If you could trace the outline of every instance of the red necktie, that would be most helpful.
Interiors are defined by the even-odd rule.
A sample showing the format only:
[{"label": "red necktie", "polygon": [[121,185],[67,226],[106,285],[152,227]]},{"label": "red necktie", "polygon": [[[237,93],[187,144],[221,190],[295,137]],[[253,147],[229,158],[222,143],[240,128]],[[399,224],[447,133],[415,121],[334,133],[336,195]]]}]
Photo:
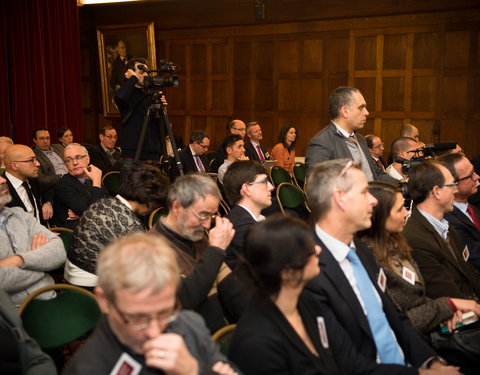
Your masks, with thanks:
[{"label": "red necktie", "polygon": [[195,157],[196,162],[198,170],[201,172],[205,172],[205,169],[201,160],[199,156],[200,155],[194,155]]},{"label": "red necktie", "polygon": [[265,158],[261,149],[260,145],[256,145],[257,151],[259,155],[260,162],[263,163],[265,160]]},{"label": "red necktie", "polygon": [[376,160],[377,165],[381,168],[381,170],[385,172],[385,168],[383,164],[380,160],[379,158],[378,160]]},{"label": "red necktie", "polygon": [[467,207],[467,211],[469,215],[472,219],[474,224],[479,231],[480,229],[480,222],[476,216],[473,209],[469,204]]}]

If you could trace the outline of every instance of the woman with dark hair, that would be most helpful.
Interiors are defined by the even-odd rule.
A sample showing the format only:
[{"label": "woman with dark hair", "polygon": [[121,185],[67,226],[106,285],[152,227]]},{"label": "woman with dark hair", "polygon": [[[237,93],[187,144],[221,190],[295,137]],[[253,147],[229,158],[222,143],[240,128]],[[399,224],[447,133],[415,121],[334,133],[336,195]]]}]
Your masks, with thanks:
[{"label": "woman with dark hair", "polygon": [[292,175],[292,169],[295,162],[295,147],[297,135],[297,130],[295,126],[287,124],[280,129],[277,141],[279,142],[274,146],[272,150],[273,160],[277,160],[277,165],[285,169]]},{"label": "woman with dark hair", "polygon": [[325,326],[321,328],[308,300],[308,296],[303,290],[305,284],[320,272],[317,256],[321,248],[316,245],[311,231],[307,225],[298,219],[281,215],[273,215],[265,221],[253,226],[247,237],[244,255],[239,269],[255,287],[256,294],[247,310],[238,323],[229,350],[229,357],[246,374],[337,374],[338,370],[329,350]]},{"label": "woman with dark hair", "polygon": [[58,129],[57,134],[58,141],[61,146],[65,147],[69,144],[73,143],[73,134],[70,128],[66,127],[62,127]]}]

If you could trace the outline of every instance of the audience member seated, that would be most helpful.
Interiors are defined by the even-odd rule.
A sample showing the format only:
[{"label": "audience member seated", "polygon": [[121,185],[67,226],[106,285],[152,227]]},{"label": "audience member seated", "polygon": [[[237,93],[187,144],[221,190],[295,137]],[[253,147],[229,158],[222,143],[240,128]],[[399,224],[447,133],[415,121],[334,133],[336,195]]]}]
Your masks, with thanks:
[{"label": "audience member seated", "polygon": [[[6,181],[3,177],[0,177],[0,289],[4,289],[10,296],[14,304],[19,305],[30,294],[37,289],[54,283],[53,278],[45,272],[59,268],[65,261],[65,251],[61,239],[40,224],[36,218],[19,207],[8,208],[4,206],[10,202],[11,198]],[[52,293],[43,293],[39,298],[50,299],[56,294]]]},{"label": "audience member seated", "polygon": [[70,128],[66,127],[60,127],[57,132],[58,144],[61,148],[62,150],[68,145],[72,143],[73,143],[73,134]]},{"label": "audience member seated", "polygon": [[39,163],[32,149],[24,145],[17,144],[9,147],[6,152],[5,156],[6,170],[3,176],[7,182],[12,200],[6,207],[21,207],[24,211],[28,212],[40,220],[42,225],[46,225],[48,220],[53,216],[53,210],[52,206],[53,196],[53,191],[50,189],[47,193],[43,194],[42,193],[38,179],[39,169]]},{"label": "audience member seated", "polygon": [[446,296],[454,298],[471,299],[478,299],[480,295],[480,271],[468,262],[469,252],[463,245],[455,229],[449,226],[448,222],[444,217],[445,213],[452,211],[454,207],[454,195],[457,191],[457,183],[447,168],[435,161],[422,162],[410,170],[408,186],[409,194],[416,205],[410,218],[407,222],[404,233],[409,245],[413,250],[413,256],[425,281],[426,295],[431,298],[436,298]]},{"label": "audience member seated", "polygon": [[400,137],[408,137],[413,139],[417,141],[418,143],[419,139],[419,132],[418,128],[411,124],[407,124],[409,123],[405,124],[404,124],[400,131]]},{"label": "audience member seated", "polygon": [[229,350],[229,357],[246,374],[320,374],[331,375],[340,373],[337,368],[328,345],[326,326],[319,324],[318,317],[308,301],[309,295],[302,293],[305,284],[320,272],[317,255],[321,249],[315,243],[312,233],[306,224],[295,218],[281,215],[274,215],[251,229],[247,237],[244,255],[239,264],[239,270],[243,270],[250,280],[249,289],[256,289],[257,293],[237,325]]},{"label": "audience member seated", "polygon": [[55,186],[54,216],[53,219],[54,225],[71,229],[74,229],[77,224],[80,217],[89,206],[100,198],[108,196],[108,192],[101,187],[101,182],[102,174],[101,170],[91,164],[87,150],[78,143],[72,143],[65,148],[64,153],[64,160],[68,170],[68,174],[65,174]]},{"label": "audience member seated", "polygon": [[95,287],[97,280],[95,269],[98,255],[102,248],[114,239],[135,232],[140,232],[146,230],[139,216],[144,216],[148,214],[154,209],[160,206],[165,206],[169,180],[156,168],[146,164],[141,164],[130,171],[121,186],[119,194],[115,197],[109,197],[103,198],[92,204],[84,213],[75,229],[68,253],[65,269],[65,278],[69,283],[85,287]]},{"label": "audience member seated", "polygon": [[[374,208],[372,219],[372,226],[359,234],[360,238],[365,242],[379,263],[386,276],[386,291],[399,310],[408,316],[413,326],[427,337],[431,331],[440,331],[440,323],[445,323],[450,332],[455,329],[457,324],[462,322],[462,313],[472,311],[480,315],[480,306],[473,300],[469,300],[445,297],[432,299],[425,296],[425,283],[417,265],[412,256],[412,250],[401,233],[405,225],[408,215],[400,188],[386,182],[370,182],[368,191],[377,199],[378,203]],[[459,365],[471,366],[474,364],[464,363],[455,363]],[[442,353],[445,358],[449,360],[448,353]]]},{"label": "audience member seated", "polygon": [[218,170],[217,178],[219,182],[223,184],[223,178],[230,165],[236,161],[241,160],[248,160],[248,157],[245,156],[244,142],[240,135],[236,134],[232,134],[227,136],[222,143],[223,147],[226,151],[227,157],[221,165]]},{"label": "audience member seated", "polygon": [[400,137],[395,140],[392,144],[391,148],[391,152],[393,161],[386,169],[386,173],[390,176],[397,180],[404,181],[408,181],[408,176],[403,172],[402,167],[402,161],[398,162],[397,159],[403,159],[406,161],[411,160],[415,155],[414,150],[418,149],[419,147],[416,141],[411,138],[405,137]]},{"label": "audience member seated", "polygon": [[[244,140],[246,133],[246,126],[245,124],[242,120],[236,119],[234,120],[233,120],[227,124],[227,129],[228,135],[233,134],[239,134]],[[227,157],[227,155],[222,143],[218,148],[216,152],[216,159],[217,167],[219,167]]]},{"label": "audience member seated", "polygon": [[6,150],[9,146],[14,144],[12,139],[10,137],[4,136],[0,136],[0,168],[5,168],[4,160],[5,152]]},{"label": "audience member seated", "polygon": [[[161,217],[156,226],[151,231],[166,239],[176,253],[180,268],[180,273],[185,276],[182,280],[179,291],[180,301],[184,308],[195,310],[203,316],[210,330],[214,332],[228,323],[235,323],[244,309],[245,296],[236,278],[225,264],[225,251],[235,234],[232,225],[228,219],[216,216],[221,196],[216,184],[210,177],[200,174],[190,174],[178,178],[171,187],[167,199],[169,211],[167,216]],[[210,229],[213,216],[215,219],[215,226]],[[210,228],[207,239],[206,232]]]},{"label": "audience member seated", "polygon": [[156,236],[137,233],[113,243],[102,251],[98,260],[98,285],[95,289],[96,296],[104,316],[88,340],[68,363],[63,374],[68,375],[101,374],[176,374],[180,375],[203,374],[212,374],[233,375],[237,373],[220,352],[216,344],[211,340],[209,332],[200,316],[192,311],[179,310],[177,291],[180,280],[180,274],[174,253],[165,241]]},{"label": "audience member seated", "polygon": [[275,164],[287,170],[293,176],[293,166],[295,163],[295,147],[297,136],[297,129],[295,126],[287,124],[281,128],[279,132],[277,141],[279,142],[273,147],[272,152],[272,158],[278,162]]},{"label": "audience member seated", "polygon": [[341,374],[357,373],[400,374],[459,374],[458,368],[445,366],[443,361],[421,338],[406,316],[399,314],[389,298],[384,292],[386,280],[373,256],[364,243],[355,237],[356,232],[370,227],[372,211],[377,201],[368,191],[367,179],[358,164],[348,159],[339,159],[320,163],[314,166],[308,178],[307,193],[317,236],[317,243],[323,249],[319,257],[321,273],[310,281],[307,287],[315,296],[314,314],[324,318],[330,346],[335,357],[343,360],[336,360]]},{"label": "audience member seated", "polygon": [[231,165],[225,176],[223,185],[226,197],[232,207],[227,217],[232,223],[235,233],[234,237],[226,251],[226,258],[225,263],[233,270],[235,266],[238,256],[243,253],[245,236],[247,232],[253,224],[265,220],[265,218],[261,213],[262,210],[268,207],[272,204],[272,192],[274,188],[268,179],[267,170],[257,162],[252,160],[239,161]]},{"label": "audience member seated", "polygon": [[472,164],[462,153],[451,153],[443,156],[437,159],[450,171],[457,184],[457,190],[454,194],[454,206],[453,211],[445,213],[445,218],[449,223],[456,230],[460,237],[463,245],[468,247],[469,256],[468,261],[474,265],[477,269],[480,269],[480,213],[477,208],[468,203],[468,199],[476,194],[478,190],[477,185],[480,178],[476,173]]},{"label": "audience member seated", "polygon": [[365,140],[367,141],[367,145],[371,155],[375,162],[378,166],[380,168],[385,172],[387,165],[382,157],[384,150],[384,144],[381,139],[377,136],[373,134],[365,135]]},{"label": "audience member seated", "polygon": [[122,166],[121,157],[121,152],[120,148],[115,146],[118,138],[116,130],[112,126],[107,126],[102,128],[99,135],[100,145],[92,146],[89,151],[91,162],[91,164],[102,170],[103,175],[111,171],[120,171]]},{"label": "audience member seated", "polygon": [[270,159],[270,156],[265,147],[266,146],[261,145],[260,143],[263,138],[261,126],[256,122],[249,122],[246,128],[246,132],[248,136],[248,140],[245,140],[245,155],[251,160],[255,160],[262,163],[266,160]]},{"label": "audience member seated", "polygon": [[[190,144],[182,150],[179,154],[179,156],[183,166],[183,170],[185,174],[193,172],[208,172],[208,161],[205,155],[210,145],[210,137],[207,133],[202,130],[195,130],[191,135],[190,140]],[[176,177],[177,170],[176,168],[172,168],[172,172]]]},{"label": "audience member seated", "polygon": [[33,136],[33,141],[35,145],[33,149],[40,164],[39,176],[39,180],[42,186],[45,191],[51,188],[59,181],[62,176],[67,173],[67,169],[63,161],[63,148],[59,145],[51,145],[50,140],[50,134],[47,128],[41,128],[34,129]]}]

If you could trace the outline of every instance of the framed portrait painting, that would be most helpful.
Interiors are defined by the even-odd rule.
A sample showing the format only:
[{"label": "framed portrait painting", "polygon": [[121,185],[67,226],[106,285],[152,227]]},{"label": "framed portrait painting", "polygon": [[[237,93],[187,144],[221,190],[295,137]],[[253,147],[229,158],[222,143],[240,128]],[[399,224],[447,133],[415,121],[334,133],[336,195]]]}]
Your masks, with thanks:
[{"label": "framed portrait painting", "polygon": [[119,111],[115,104],[113,99],[115,91],[119,88],[125,78],[124,75],[127,69],[127,61],[133,57],[140,57],[146,59],[150,69],[156,69],[156,59],[155,48],[154,27],[154,23],[139,23],[141,24],[118,25],[101,26],[97,28],[97,39],[99,52],[100,70],[104,116],[109,117],[119,116]]}]

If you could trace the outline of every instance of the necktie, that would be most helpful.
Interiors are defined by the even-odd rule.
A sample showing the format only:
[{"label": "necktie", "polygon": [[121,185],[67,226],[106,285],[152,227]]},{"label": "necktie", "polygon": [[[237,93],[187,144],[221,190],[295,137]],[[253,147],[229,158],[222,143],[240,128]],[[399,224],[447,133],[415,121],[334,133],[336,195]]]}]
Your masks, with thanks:
[{"label": "necktie", "polygon": [[404,365],[405,361],[397,345],[396,339],[392,333],[390,326],[383,310],[374,293],[374,287],[368,275],[355,250],[351,248],[346,258],[351,262],[352,267],[358,286],[361,295],[367,311],[367,317],[381,362],[389,364],[399,364]]},{"label": "necktie", "polygon": [[358,147],[358,142],[355,136],[355,134],[354,136],[353,134],[349,136],[348,139],[348,140],[352,142]]},{"label": "necktie", "polygon": [[205,169],[201,160],[199,156],[200,155],[194,155],[196,161],[197,167],[200,172],[204,172],[205,170]]},{"label": "necktie", "polygon": [[467,207],[467,212],[472,219],[474,224],[479,231],[480,229],[480,222],[476,216],[474,211],[472,207],[469,204]]},{"label": "necktie", "polygon": [[29,182],[25,180],[22,184],[22,185],[25,189],[30,202],[33,208],[33,212],[34,216],[38,218],[37,209],[35,199],[33,195],[32,191],[28,183]]},{"label": "necktie", "polygon": [[260,145],[258,145],[256,146],[259,157],[261,163],[265,162],[265,158],[261,149]]},{"label": "necktie", "polygon": [[379,169],[380,167],[382,171],[385,171],[385,168],[383,164],[380,160],[379,158],[377,161],[376,159],[376,162],[379,167]]}]

